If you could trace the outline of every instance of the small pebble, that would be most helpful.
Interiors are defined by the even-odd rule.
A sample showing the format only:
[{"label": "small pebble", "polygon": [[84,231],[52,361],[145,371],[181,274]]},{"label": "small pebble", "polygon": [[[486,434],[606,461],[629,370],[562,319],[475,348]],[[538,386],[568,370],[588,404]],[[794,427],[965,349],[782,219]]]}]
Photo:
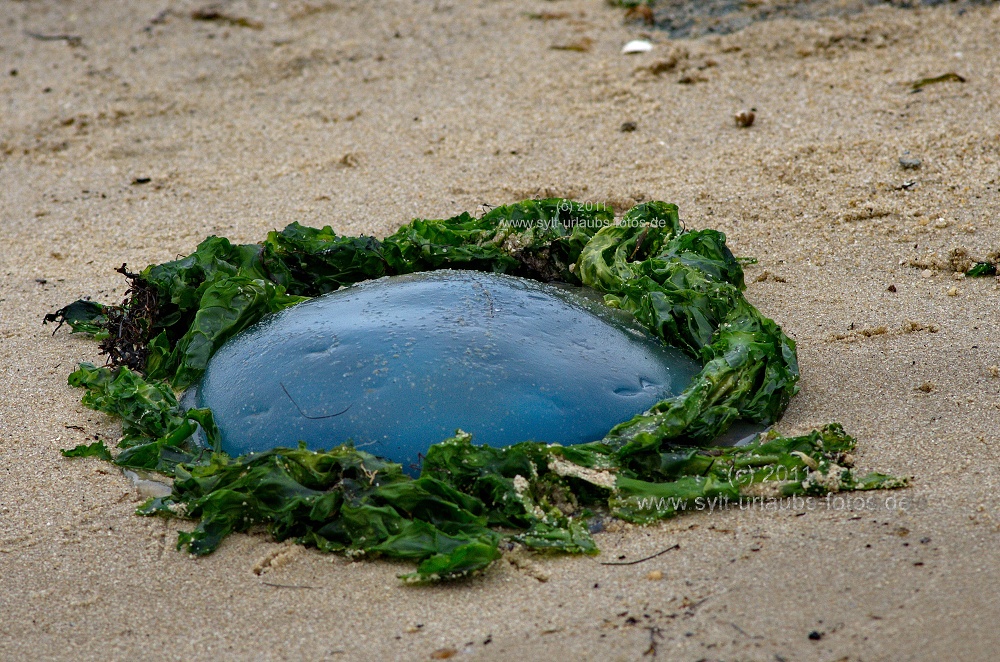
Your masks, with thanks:
[{"label": "small pebble", "polygon": [[947,291],[947,295],[951,297],[959,296],[959,292],[958,288],[953,286]]},{"label": "small pebble", "polygon": [[662,580],[664,576],[662,571],[658,570],[653,570],[646,574],[646,578],[651,581],[658,581]]},{"label": "small pebble", "polygon": [[814,630],[815,631],[810,632],[808,636],[809,639],[813,641],[818,641],[822,639],[823,635],[823,634],[819,632]]},{"label": "small pebble", "polygon": [[926,269],[920,273],[923,278],[929,278],[933,276],[933,271],[930,269]]},{"label": "small pebble", "polygon": [[897,292],[897,288],[894,284],[890,284],[887,288],[887,291],[892,293],[896,293]]},{"label": "small pebble", "polygon": [[637,128],[636,122],[632,121],[627,121],[622,123],[620,127],[620,131],[625,132],[634,132]]},{"label": "small pebble", "polygon": [[753,125],[755,118],[755,113],[753,109],[749,110],[742,110],[734,115],[734,119],[737,126],[741,128],[748,128]]},{"label": "small pebble", "polygon": [[917,158],[907,157],[900,157],[899,162],[900,166],[904,169],[919,169],[922,164],[922,160]]}]

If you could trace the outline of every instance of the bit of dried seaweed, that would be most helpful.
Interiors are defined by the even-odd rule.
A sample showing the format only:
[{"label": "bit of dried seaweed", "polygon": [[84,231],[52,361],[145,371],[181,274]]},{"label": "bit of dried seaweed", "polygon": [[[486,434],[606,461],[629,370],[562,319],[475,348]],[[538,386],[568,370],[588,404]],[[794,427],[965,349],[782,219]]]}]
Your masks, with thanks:
[{"label": "bit of dried seaweed", "polygon": [[946,82],[957,82],[962,83],[966,82],[966,78],[954,72],[949,72],[938,76],[923,78],[913,82],[911,85],[911,90],[915,92],[920,90],[926,86]]}]

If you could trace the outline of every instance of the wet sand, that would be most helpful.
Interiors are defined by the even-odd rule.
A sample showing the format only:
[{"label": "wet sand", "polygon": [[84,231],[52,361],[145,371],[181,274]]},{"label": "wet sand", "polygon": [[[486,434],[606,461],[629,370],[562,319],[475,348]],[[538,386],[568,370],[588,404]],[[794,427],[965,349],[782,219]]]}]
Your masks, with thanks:
[{"label": "wet sand", "polygon": [[[0,2],[0,223],[5,239],[0,263],[0,658],[98,658],[425,659],[454,652],[463,660],[543,657],[789,660],[987,659],[1000,644],[995,625],[1000,577],[1000,454],[999,287],[995,278],[957,280],[947,256],[956,247],[980,257],[1000,249],[1000,96],[1000,8],[994,4],[908,9],[884,7],[818,20],[778,18],[727,35],[675,41],[597,1],[226,3],[222,20],[192,20],[197,3]],[[747,269],[749,299],[798,341],[803,387],[777,428],[788,433],[839,420],[859,441],[858,466],[913,477],[912,488],[772,507],[757,505],[691,513],[652,527],[613,526],[595,537],[604,554],[595,558],[510,556],[469,582],[411,589],[395,578],[410,566],[387,561],[357,562],[271,541],[264,533],[231,536],[214,555],[196,560],[173,550],[177,531],[192,524],[133,516],[141,499],[118,469],[96,460],[66,460],[57,452],[99,435],[113,442],[121,432],[118,423],[83,407],[65,377],[80,360],[100,361],[94,342],[40,325],[42,315],[84,295],[116,303],[125,284],[113,268],[168,261],[213,233],[248,243],[292,221],[383,237],[404,222],[550,194],[613,203],[619,210],[650,198],[676,202],[687,226],[721,229],[736,254],[760,260]],[[646,36],[655,43],[651,53],[622,56],[622,44]],[[610,566],[601,562],[639,559],[676,544],[680,548],[640,564]],[[911,89],[914,81],[951,72],[965,78]],[[755,107],[753,127],[737,128],[733,114]],[[899,157],[921,159],[920,168],[903,170]]]}]

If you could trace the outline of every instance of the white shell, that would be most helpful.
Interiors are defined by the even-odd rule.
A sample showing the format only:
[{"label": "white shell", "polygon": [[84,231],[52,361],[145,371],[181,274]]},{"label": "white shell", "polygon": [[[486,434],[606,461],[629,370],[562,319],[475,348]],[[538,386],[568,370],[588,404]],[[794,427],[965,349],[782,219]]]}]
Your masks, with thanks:
[{"label": "white shell", "polygon": [[653,47],[650,41],[642,40],[633,40],[624,45],[621,52],[624,54],[629,54],[642,53],[651,51]]},{"label": "white shell", "polygon": [[128,469],[123,469],[123,473],[136,489],[141,496],[154,498],[169,496],[172,492],[172,486],[158,481],[148,479],[139,473]]}]

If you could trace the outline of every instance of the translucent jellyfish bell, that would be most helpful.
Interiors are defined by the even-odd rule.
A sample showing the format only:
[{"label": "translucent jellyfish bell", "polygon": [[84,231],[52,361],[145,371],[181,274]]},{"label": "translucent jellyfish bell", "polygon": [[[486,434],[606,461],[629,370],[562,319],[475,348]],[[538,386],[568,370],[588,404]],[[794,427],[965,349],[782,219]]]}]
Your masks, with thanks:
[{"label": "translucent jellyfish bell", "polygon": [[647,410],[654,403],[681,392],[702,368],[696,361],[653,337],[628,316],[568,289],[509,276],[468,271],[436,271],[369,281],[313,299],[269,316],[228,341],[212,358],[198,390],[187,399],[214,410],[224,450],[234,456],[304,442],[310,449],[327,449],[345,443],[402,464],[412,474],[429,446],[453,435],[458,427],[473,434],[473,442],[499,447],[529,440],[567,445],[599,440],[615,425]]}]

